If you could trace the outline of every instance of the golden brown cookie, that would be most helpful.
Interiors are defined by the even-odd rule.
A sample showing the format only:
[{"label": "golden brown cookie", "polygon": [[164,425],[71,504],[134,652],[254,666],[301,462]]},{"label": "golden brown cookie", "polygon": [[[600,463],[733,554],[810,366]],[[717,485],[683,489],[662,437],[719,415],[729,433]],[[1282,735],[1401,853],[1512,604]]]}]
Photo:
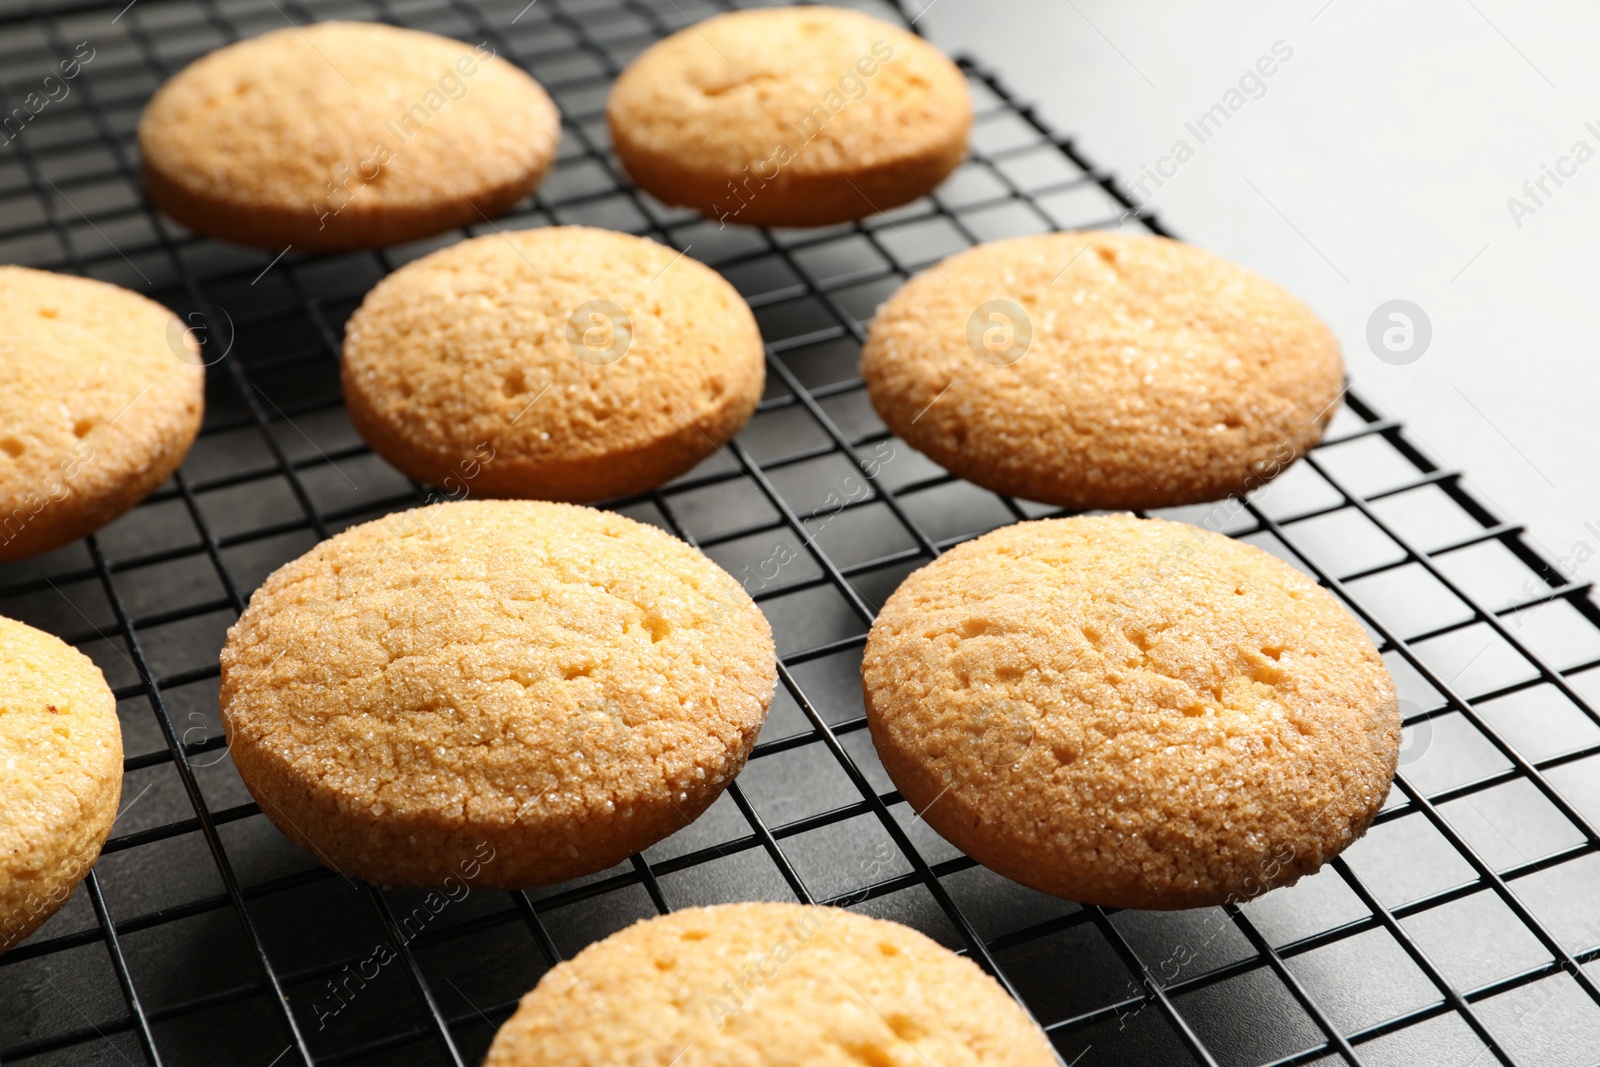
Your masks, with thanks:
[{"label": "golden brown cookie", "polygon": [[1154,508],[1211,501],[1259,487],[1316,444],[1337,407],[1344,370],[1334,334],[1304,305],[1275,284],[1207,252],[1166,238],[1087,232],[1016,238],[988,243],[953,256],[908,282],[884,304],[871,323],[861,365],[873,405],[892,431],[953,473],[997,492],[1075,508]]},{"label": "golden brown cookie", "polygon": [[535,80],[482,45],[475,46],[431,34],[374,23],[332,22],[276,30],[214,51],[189,65],[156,92],[138,124],[145,187],[152,202],[181,223],[203,234],[272,249],[338,250],[380,246],[416,239],[503,213],[534,190],[552,163],[559,137],[559,113]]},{"label": "golden brown cookie", "polygon": [[1038,521],[1007,527],[966,543],[911,575],[886,602],[870,633],[862,666],[870,731],[886,771],[921,818],[979,862],[1021,883],[1068,899],[1114,906],[1173,909],[1243,900],[1312,872],[1364,833],[1386,798],[1397,764],[1401,722],[1394,684],[1363,628],[1334,597],[1292,567],[1255,547],[1183,523],[1110,516]]},{"label": "golden brown cookie", "polygon": [[233,762],[263,811],[283,832],[330,867],[377,882],[427,887],[468,879],[476,887],[511,888],[548,884],[607,868],[686,825],[710,805],[743,766],[766,714],[775,684],[774,648],[766,619],[734,580],[699,552],[659,530],[609,512],[542,502],[473,500],[402,512],[347,530],[271,574],[230,632],[221,659],[221,705]]},{"label": "golden brown cookie", "polygon": [[975,965],[908,927],[839,909],[778,903],[744,903],[688,909],[637,923],[594,944],[547,973],[496,1035],[484,1067],[613,1067],[736,1067],[844,1064],[880,1067],[1054,1067],[1058,1062],[1045,1035],[995,981]]},{"label": "golden brown cookie", "polygon": [[346,403],[356,428],[376,451],[410,477],[454,493],[590,502],[651,489],[688,470],[734,436],[752,415],[765,385],[764,352],[754,316],[737,291],[713,270],[651,240],[586,227],[557,227],[486,236],[455,245],[408,264],[375,286],[347,325],[342,375]]},{"label": "golden brown cookie", "polygon": [[667,203],[688,207],[718,221],[754,225],[815,226],[856,220],[909,202],[932,191],[962,161],[973,114],[965,80],[958,68],[924,40],[893,25],[858,12],[820,5],[725,13],[680,31],[640,54],[617,79],[606,107],[613,145],[621,164],[640,187]]},{"label": "golden brown cookie", "polygon": [[87,657],[59,639],[17,621],[0,616],[0,954],[28,936],[62,906],[95,863],[117,814],[122,778],[122,744],[115,699],[99,669]]},{"label": "golden brown cookie", "polygon": [[100,281],[0,265],[0,476],[0,561],[15,560],[60,547],[109,523],[155,489],[177,469],[199,432],[204,402],[204,373],[194,339],[173,312],[143,296]]}]

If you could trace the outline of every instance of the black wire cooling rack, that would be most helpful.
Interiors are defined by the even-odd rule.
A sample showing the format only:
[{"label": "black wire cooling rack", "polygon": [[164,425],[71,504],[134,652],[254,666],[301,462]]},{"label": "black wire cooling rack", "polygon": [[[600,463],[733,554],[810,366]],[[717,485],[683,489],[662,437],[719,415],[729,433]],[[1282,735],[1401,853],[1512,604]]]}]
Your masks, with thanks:
[{"label": "black wire cooling rack", "polygon": [[[180,475],[119,522],[64,551],[0,568],[0,611],[60,634],[95,658],[116,688],[127,750],[124,808],[98,867],[59,916],[0,960],[0,1057],[6,1064],[475,1064],[517,999],[555,962],[636,919],[681,906],[756,897],[838,903],[910,924],[978,961],[1033,1011],[1068,1064],[1590,1064],[1600,1057],[1600,615],[1587,596],[1404,436],[1400,425],[1351,395],[1321,448],[1247,501],[1171,513],[1250,540],[1302,567],[1347,601],[1368,626],[1400,683],[1407,724],[1402,774],[1371,833],[1315,877],[1242,905],[1180,913],[1119,912],[1044,898],[980,869],[919,824],[880,769],[864,728],[857,663],[874,608],[910,570],[962,539],[1049,511],[960,483],[890,436],[873,415],[855,368],[865,319],[910,272],[977,241],[1062,227],[1161,226],[983,70],[966,63],[978,110],[971,159],[931,198],[859,224],[805,232],[721,228],[633,192],[607,152],[603,99],[619,67],[651,41],[717,9],[691,0],[81,0],[0,19],[0,260],[101,277],[164,300],[205,331],[210,355],[206,428]],[[547,85],[565,116],[561,159],[536,197],[494,227],[586,222],[651,236],[717,267],[748,297],[769,345],[769,388],[754,421],[724,453],[664,489],[612,505],[698,545],[748,585],[772,621],[781,654],[779,693],[761,741],[740,781],[694,826],[618,868],[556,888],[524,893],[387,891],[341,879],[287,843],[250,802],[223,750],[216,692],[221,636],[265,574],[334,531],[426,498],[361,445],[342,410],[336,370],[342,321],[383,273],[460,235],[374,253],[314,258],[247,251],[197,238],[149,211],[136,178],[132,129],[159,82],[205,50],[285,24],[336,17],[376,18],[492,45]],[[61,81],[59,62],[77,57],[76,77]]]}]

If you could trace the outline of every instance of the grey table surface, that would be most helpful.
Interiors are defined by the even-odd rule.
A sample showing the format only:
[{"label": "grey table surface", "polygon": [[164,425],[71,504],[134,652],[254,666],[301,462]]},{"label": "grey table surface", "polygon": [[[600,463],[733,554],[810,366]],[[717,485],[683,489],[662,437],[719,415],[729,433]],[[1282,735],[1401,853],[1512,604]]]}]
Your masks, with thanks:
[{"label": "grey table surface", "polygon": [[[1218,0],[1205,4],[1056,0],[909,0],[920,28],[946,51],[970,53],[993,69],[1102,167],[1117,172],[1174,232],[1276,280],[1304,298],[1339,334],[1355,388],[1407,423],[1413,436],[1444,463],[1466,470],[1470,486],[1508,519],[1527,523],[1534,542],[1571,575],[1600,579],[1600,471],[1595,464],[1595,404],[1600,398],[1600,363],[1594,359],[1600,250],[1600,78],[1589,48],[1600,33],[1600,7],[1572,2],[1517,4],[1504,0],[1418,0],[1398,6],[1375,0]],[[1431,343],[1382,361],[1368,345],[1368,321],[1380,306],[1398,298],[1420,307],[1431,326]],[[1220,103],[1223,111],[1196,137],[1200,118]]]}]

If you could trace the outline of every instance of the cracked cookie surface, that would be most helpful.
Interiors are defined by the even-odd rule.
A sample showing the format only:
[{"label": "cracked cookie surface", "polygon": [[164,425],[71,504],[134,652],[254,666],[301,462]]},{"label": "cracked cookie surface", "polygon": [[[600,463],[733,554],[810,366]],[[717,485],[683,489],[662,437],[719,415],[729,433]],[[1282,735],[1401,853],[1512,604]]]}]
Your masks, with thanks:
[{"label": "cracked cookie surface", "polygon": [[688,824],[711,804],[742,767],[767,712],[776,676],[771,630],[761,612],[733,579],[699,552],[657,529],[613,513],[538,501],[441,503],[348,529],[270,575],[230,633],[222,657],[221,703],[233,761],[268,818],[320,861],[347,874],[389,884],[437,886],[471,868],[474,886],[506,889],[549,884],[606,868]]},{"label": "cracked cookie surface", "polygon": [[83,654],[54,636],[0,616],[0,953],[24,939],[62,906],[95,863],[117,815],[122,779],[122,743],[115,698],[98,667]]},{"label": "cracked cookie surface", "polygon": [[1362,626],[1330,593],[1284,562],[1252,546],[1182,523],[1108,515],[1039,521],[1007,527],[961,545],[909,577],[888,600],[869,634],[862,668],[871,737],[892,780],[923,819],[974,859],[1019,882],[1068,899],[1123,907],[1182,908],[1242,900],[1311,872],[1363,834],[1387,797],[1398,759],[1400,719],[1394,683]]},{"label": "cracked cookie surface", "polygon": [[765,384],[764,349],[754,316],[735,288],[713,270],[652,240],[588,227],[563,226],[486,236],[457,244],[410,263],[378,283],[349,321],[344,346],[341,381],[352,422],[373,448],[411,478],[455,492],[466,482],[473,494],[591,502],[646,491],[684,473],[732,438],[754,413]]},{"label": "cracked cookie surface", "polygon": [[1078,509],[1159,508],[1212,501],[1249,491],[1276,477],[1319,441],[1342,396],[1343,364],[1337,338],[1307,306],[1273,282],[1207,251],[1163,237],[1074,231],[993,241],[953,255],[907,282],[880,307],[870,325],[860,367],[875,409],[895,434],[954,474],[1000,493]]},{"label": "cracked cookie surface", "polygon": [[201,428],[206,378],[197,346],[185,323],[167,308],[137,293],[100,281],[14,266],[0,266],[0,434],[0,561],[14,560],[57,549],[106,525],[153,491],[179,467]]},{"label": "cracked cookie surface", "polygon": [[521,69],[494,55],[493,48],[381,23],[332,21],[278,29],[213,51],[183,69],[156,92],[139,120],[138,132],[143,181],[153,204],[202,234],[276,250],[344,250],[396,244],[501,215],[534,189],[554,161],[560,132],[559,112],[545,91]]},{"label": "cracked cookie surface", "polygon": [[979,967],[906,926],[833,908],[776,903],[742,903],[682,910],[635,924],[596,943],[548,972],[496,1035],[484,1067],[608,1067],[625,1063],[633,1067],[813,1067],[824,1064],[881,1067],[1050,1067],[1058,1062],[1045,1035],[999,985]]},{"label": "cracked cookie surface", "polygon": [[666,202],[690,208],[724,224],[814,226],[857,220],[911,201],[933,190],[964,158],[973,112],[964,76],[948,58],[915,34],[863,13],[824,6],[798,6],[726,13],[697,23],[646,49],[618,77],[607,104],[607,118],[617,156],[637,185]]}]

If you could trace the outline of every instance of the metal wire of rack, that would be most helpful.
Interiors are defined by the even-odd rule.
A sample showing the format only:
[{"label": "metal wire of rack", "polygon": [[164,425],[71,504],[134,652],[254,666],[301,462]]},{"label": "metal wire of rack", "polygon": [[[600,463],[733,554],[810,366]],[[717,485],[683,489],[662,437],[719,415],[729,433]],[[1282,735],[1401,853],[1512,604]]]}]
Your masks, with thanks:
[{"label": "metal wire of rack", "polygon": [[[1002,524],[1057,512],[960,483],[888,435],[868,405],[854,365],[867,317],[910,272],[980,240],[1058,228],[1163,227],[983,69],[964,60],[979,111],[970,160],[933,197],[858,224],[805,232],[722,228],[634,192],[608,154],[602,107],[611,78],[649,42],[731,4],[633,0],[76,0],[0,17],[0,118],[28,108],[0,155],[0,260],[101,277],[158,297],[193,318],[224,357],[209,369],[207,425],[183,471],[136,510],[84,543],[0,570],[0,611],[63,635],[100,663],[117,693],[127,750],[123,814],[84,889],[36,936],[0,959],[0,1061],[7,1063],[472,1064],[520,996],[554,963],[634,919],[690,904],[757,897],[835,903],[911,924],[976,960],[1032,1010],[1067,1063],[1589,1064],[1600,1058],[1600,714],[1600,615],[1589,595],[1406,438],[1400,426],[1352,394],[1321,447],[1275,482],[1233,505],[1165,513],[1219,527],[1293,561],[1344,599],[1369,627],[1402,687],[1407,746],[1394,792],[1369,836],[1313,878],[1239,906],[1166,914],[1083,907],[1031,893],[980,868],[929,832],[888,783],[865,734],[856,668],[874,609],[907,572],[954,544]],[[563,108],[564,138],[558,165],[533,199],[478,233],[558,222],[596,224],[650,236],[714,265],[747,296],[768,342],[770,387],[753,422],[724,452],[664,489],[609,505],[695,543],[746,582],[772,621],[782,660],[774,711],[744,775],[696,825],[612,871],[542,891],[435,896],[350,883],[286,844],[250,801],[226,757],[215,703],[220,636],[264,574],[335,531],[426,497],[366,450],[344,416],[336,377],[341,323],[381,274],[460,235],[348,257],[276,257],[201,240],[151,212],[137,183],[132,126],[153,87],[199,53],[279,25],[334,17],[374,18],[489,44],[539,78]],[[66,95],[35,110],[26,96],[85,40],[93,50]]]}]

